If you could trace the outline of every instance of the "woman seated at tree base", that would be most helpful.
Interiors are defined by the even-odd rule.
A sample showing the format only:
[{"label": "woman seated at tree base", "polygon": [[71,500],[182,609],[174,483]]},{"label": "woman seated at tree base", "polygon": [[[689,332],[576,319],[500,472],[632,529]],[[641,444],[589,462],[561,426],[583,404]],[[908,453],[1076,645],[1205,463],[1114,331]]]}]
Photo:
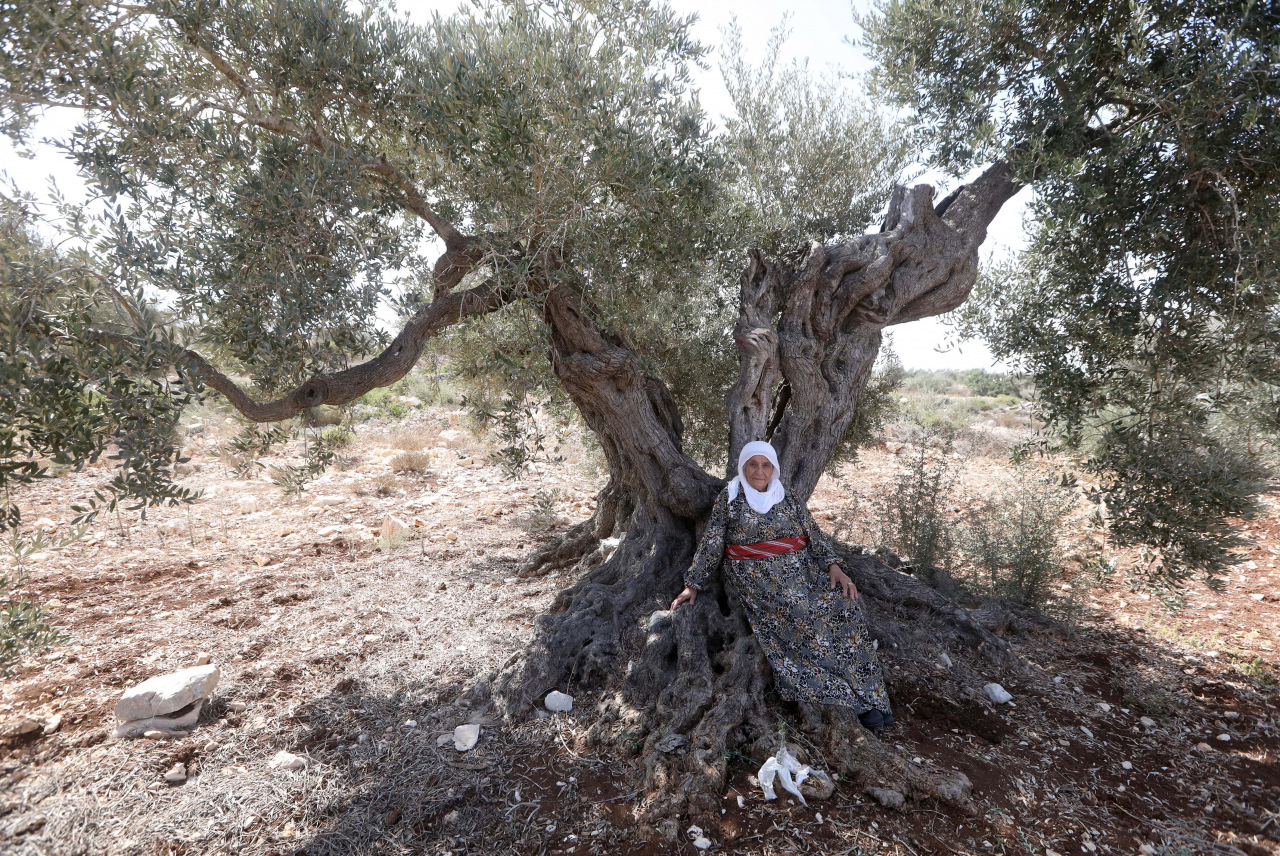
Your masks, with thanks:
[{"label": "woman seated at tree base", "polygon": [[719,495],[685,580],[686,587],[671,605],[692,604],[725,559],[725,577],[740,595],[753,629],[773,669],[778,690],[783,697],[802,705],[835,705],[853,710],[864,726],[874,730],[894,723],[884,681],[859,603],[856,587],[843,571],[827,536],[818,528],[803,501],[787,494],[778,477],[779,469],[776,452],[768,442],[747,443],[739,456],[739,473]]}]

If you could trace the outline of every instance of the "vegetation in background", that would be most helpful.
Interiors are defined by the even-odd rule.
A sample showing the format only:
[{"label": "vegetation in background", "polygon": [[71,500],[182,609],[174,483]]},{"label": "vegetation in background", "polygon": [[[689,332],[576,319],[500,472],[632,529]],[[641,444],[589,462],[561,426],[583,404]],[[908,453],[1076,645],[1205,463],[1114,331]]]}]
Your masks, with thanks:
[{"label": "vegetation in background", "polygon": [[1280,431],[1280,277],[1280,77],[1273,72],[1280,45],[1280,10],[1273,2],[1178,0],[1159,4],[1103,2],[1026,4],[1012,0],[960,5],[932,0],[893,0],[862,18],[879,91],[912,113],[919,146],[932,152],[934,165],[960,175],[999,158],[1035,187],[1031,246],[1020,257],[988,270],[958,314],[961,336],[984,338],[997,358],[1024,368],[1035,382],[1038,413],[1068,446],[1088,453],[1120,543],[1146,543],[1154,558],[1141,571],[1141,582],[1176,584],[1197,575],[1211,582],[1235,560],[1236,521],[1255,513],[1254,497],[1269,484],[1261,471]]},{"label": "vegetation in background", "polygon": [[534,494],[528,512],[520,522],[521,527],[527,532],[534,535],[544,533],[556,525],[561,519],[556,509],[556,504],[560,498],[560,491],[556,487],[550,490],[540,489]]},{"label": "vegetation in background", "polygon": [[531,399],[519,400],[510,397],[495,412],[485,411],[479,415],[492,434],[499,447],[489,456],[491,462],[497,465],[508,479],[518,480],[523,477],[530,465],[537,462],[555,464],[562,462],[564,458],[559,454],[560,446],[558,442],[552,450],[546,449],[550,439],[539,418],[537,403]]}]

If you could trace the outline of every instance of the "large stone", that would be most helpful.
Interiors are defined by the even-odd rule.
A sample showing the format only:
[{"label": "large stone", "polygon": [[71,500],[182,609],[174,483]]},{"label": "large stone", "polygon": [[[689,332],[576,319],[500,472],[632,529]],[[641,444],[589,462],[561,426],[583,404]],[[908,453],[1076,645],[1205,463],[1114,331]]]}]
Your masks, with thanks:
[{"label": "large stone", "polygon": [[157,716],[120,723],[112,735],[117,738],[137,737],[151,731],[173,732],[169,736],[185,735],[185,731],[196,726],[204,701],[200,700],[174,716]]},{"label": "large stone", "polygon": [[459,445],[464,439],[464,435],[462,431],[454,429],[447,429],[439,433],[439,438],[451,447]]},{"label": "large stone", "polygon": [[209,697],[218,682],[220,671],[215,665],[203,665],[152,678],[127,690],[114,707],[118,722],[126,723],[171,714]]}]

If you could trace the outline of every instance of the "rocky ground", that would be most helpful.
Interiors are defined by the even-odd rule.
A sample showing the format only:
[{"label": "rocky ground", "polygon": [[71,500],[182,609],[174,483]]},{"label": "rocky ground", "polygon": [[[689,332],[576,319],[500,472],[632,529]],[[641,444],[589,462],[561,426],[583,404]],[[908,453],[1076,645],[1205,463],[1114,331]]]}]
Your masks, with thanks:
[{"label": "rocky ground", "polygon": [[[37,556],[25,591],[47,605],[71,643],[24,663],[0,687],[0,847],[17,854],[696,853],[688,829],[645,830],[634,819],[642,796],[629,763],[585,747],[594,699],[575,690],[574,711],[505,725],[452,704],[469,678],[499,667],[520,648],[566,578],[517,579],[518,560],[561,528],[589,515],[600,480],[580,454],[508,482],[446,412],[417,409],[403,422],[362,424],[339,462],[297,499],[287,499],[262,475],[237,480],[217,452],[235,429],[207,411],[187,439],[186,483],[205,492],[194,507],[104,518],[62,553]],[[1280,694],[1275,687],[1280,636],[1280,498],[1251,531],[1256,546],[1219,594],[1197,587],[1179,614],[1122,587],[1088,590],[1075,630],[1046,626],[1011,637],[1030,667],[1024,675],[997,674],[969,652],[940,651],[925,672],[895,651],[882,652],[900,723],[885,737],[920,764],[963,770],[971,780],[980,812],[971,818],[925,804],[888,811],[842,784],[822,803],[764,802],[753,780],[760,759],[738,758],[720,817],[698,819],[713,853],[1164,853],[1280,854]],[[127,686],[195,664],[206,655],[222,674],[197,728],[179,740],[112,739],[114,704]],[[810,505],[821,524],[846,520],[854,491],[866,502],[891,481],[899,455],[874,450],[820,485]],[[19,498],[26,520],[60,528],[106,472],[69,473]],[[976,493],[1003,468],[1000,457],[978,458],[965,470],[966,485]],[[473,750],[457,752],[451,733],[466,721],[482,726]],[[1014,702],[993,706],[980,689],[991,680],[1004,684]],[[270,765],[281,750],[301,758],[299,770]],[[262,464],[299,459],[297,440]],[[408,525],[381,537],[388,514]],[[165,780],[178,763],[186,779]]]}]

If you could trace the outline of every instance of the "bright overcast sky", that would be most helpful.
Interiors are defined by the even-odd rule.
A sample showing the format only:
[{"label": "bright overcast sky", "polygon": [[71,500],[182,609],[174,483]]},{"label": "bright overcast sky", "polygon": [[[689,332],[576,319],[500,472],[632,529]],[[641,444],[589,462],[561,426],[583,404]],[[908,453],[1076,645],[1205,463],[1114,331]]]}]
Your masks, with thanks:
[{"label": "bright overcast sky", "polygon": [[[846,0],[795,0],[789,6],[764,0],[670,0],[678,11],[700,15],[695,34],[706,44],[717,45],[722,41],[720,30],[736,16],[743,33],[747,56],[756,60],[762,57],[770,33],[789,9],[791,35],[784,48],[784,56],[808,60],[815,71],[837,69],[855,76],[850,85],[859,86],[856,77],[870,66],[860,50],[848,43],[857,36],[852,7]],[[893,345],[906,368],[936,369],[994,368],[990,353],[980,341],[967,343],[958,350],[940,352],[949,330],[938,320],[927,319],[891,328]],[[23,188],[43,197],[51,177],[69,198],[83,197],[83,186],[63,156],[50,146],[36,145],[34,159],[21,159],[7,139],[0,140],[0,168]],[[1024,246],[1023,216],[1028,190],[1006,204],[990,228],[983,256],[1003,256]],[[701,74],[702,101],[713,120],[722,125],[720,118],[731,106],[718,71],[718,57],[711,56],[709,69]],[[399,0],[398,7],[413,17],[425,17],[435,9],[446,13],[462,5],[456,0]],[[57,137],[66,134],[76,117],[51,115],[38,127],[38,136]],[[930,177],[941,185],[947,183],[938,176]]]}]

